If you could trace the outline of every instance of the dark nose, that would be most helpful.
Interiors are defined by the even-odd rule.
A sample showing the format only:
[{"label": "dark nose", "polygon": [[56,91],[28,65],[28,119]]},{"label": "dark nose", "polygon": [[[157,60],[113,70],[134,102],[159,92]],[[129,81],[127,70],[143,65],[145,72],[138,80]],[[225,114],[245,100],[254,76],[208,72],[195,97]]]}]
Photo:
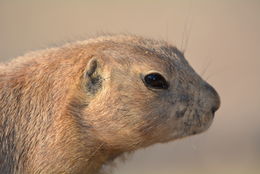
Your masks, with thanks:
[{"label": "dark nose", "polygon": [[214,115],[215,112],[219,109],[220,105],[220,98],[217,92],[212,86],[207,83],[205,83],[205,87],[207,91],[208,91],[210,95],[209,97],[211,97],[213,101],[211,109],[212,114]]},{"label": "dark nose", "polygon": [[216,111],[217,111],[219,107],[217,107],[213,106],[211,110],[212,114],[214,115]]}]

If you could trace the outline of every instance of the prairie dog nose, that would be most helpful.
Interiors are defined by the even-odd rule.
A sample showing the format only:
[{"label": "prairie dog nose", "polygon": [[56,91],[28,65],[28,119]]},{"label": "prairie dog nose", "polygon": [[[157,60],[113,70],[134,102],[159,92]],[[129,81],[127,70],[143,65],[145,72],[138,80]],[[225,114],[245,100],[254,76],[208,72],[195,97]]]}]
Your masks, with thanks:
[{"label": "prairie dog nose", "polygon": [[209,96],[207,97],[210,97],[212,102],[211,111],[214,116],[214,113],[219,109],[220,105],[220,98],[217,92],[212,86],[207,83],[204,84],[205,91],[206,89]]}]

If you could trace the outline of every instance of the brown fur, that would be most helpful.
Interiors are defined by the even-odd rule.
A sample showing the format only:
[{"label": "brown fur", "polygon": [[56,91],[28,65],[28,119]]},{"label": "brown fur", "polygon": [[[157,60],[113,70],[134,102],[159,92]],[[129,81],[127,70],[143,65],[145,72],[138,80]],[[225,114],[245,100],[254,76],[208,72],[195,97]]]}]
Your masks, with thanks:
[{"label": "brown fur", "polygon": [[[0,65],[0,173],[28,173],[68,173],[91,174],[98,173],[103,165],[108,163],[121,154],[156,143],[165,142],[201,132],[207,129],[212,121],[214,112],[219,106],[219,98],[215,90],[199,77],[189,65],[180,51],[174,47],[163,41],[157,41],[135,36],[121,35],[105,36],[59,47],[31,53],[16,59],[5,65]],[[141,77],[151,71],[160,72],[170,83],[170,87],[167,91],[151,90],[144,85]]]}]

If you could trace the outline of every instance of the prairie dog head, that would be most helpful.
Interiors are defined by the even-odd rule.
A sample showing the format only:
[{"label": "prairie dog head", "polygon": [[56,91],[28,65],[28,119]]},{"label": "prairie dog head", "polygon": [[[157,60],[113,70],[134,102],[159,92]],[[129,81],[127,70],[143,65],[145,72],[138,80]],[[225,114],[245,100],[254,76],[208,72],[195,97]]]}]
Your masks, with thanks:
[{"label": "prairie dog head", "polygon": [[84,108],[82,118],[96,136],[100,141],[116,149],[125,149],[132,150],[160,142],[166,142],[187,136],[203,132],[208,129],[212,122],[215,112],[219,107],[220,103],[220,99],[216,91],[195,72],[185,59],[183,54],[176,48],[163,41],[157,41],[134,36],[107,36],[83,43],[92,47],[93,52],[87,63],[86,69],[82,78],[84,91],[88,97],[88,106]]}]

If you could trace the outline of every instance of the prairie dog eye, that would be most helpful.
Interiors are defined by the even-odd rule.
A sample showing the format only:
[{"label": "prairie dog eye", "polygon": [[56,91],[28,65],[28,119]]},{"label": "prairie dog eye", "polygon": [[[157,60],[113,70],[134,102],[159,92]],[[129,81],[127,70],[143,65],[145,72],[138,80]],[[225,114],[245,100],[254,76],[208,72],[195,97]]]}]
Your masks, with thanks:
[{"label": "prairie dog eye", "polygon": [[157,73],[151,73],[146,75],[145,74],[144,81],[145,85],[150,88],[159,89],[168,89],[169,85],[165,79],[161,74]]}]

